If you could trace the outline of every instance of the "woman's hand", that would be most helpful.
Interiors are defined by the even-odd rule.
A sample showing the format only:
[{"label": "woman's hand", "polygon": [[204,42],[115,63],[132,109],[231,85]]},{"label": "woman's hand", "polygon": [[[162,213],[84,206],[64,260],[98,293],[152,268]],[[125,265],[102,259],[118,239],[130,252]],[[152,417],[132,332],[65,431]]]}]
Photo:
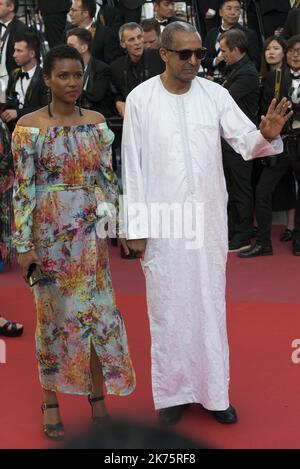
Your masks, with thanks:
[{"label": "woman's hand", "polygon": [[35,250],[32,250],[24,253],[20,253],[18,256],[18,263],[21,269],[22,275],[26,282],[28,282],[27,278],[29,266],[33,263],[37,264],[42,270],[42,263],[37,254]]}]

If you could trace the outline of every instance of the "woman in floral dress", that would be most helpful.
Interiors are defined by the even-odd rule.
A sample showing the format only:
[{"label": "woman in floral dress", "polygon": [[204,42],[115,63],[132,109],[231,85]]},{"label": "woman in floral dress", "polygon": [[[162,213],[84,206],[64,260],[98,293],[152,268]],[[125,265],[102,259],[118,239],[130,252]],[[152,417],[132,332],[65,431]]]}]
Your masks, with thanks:
[{"label": "woman in floral dress", "polygon": [[75,104],[81,93],[83,84],[83,64],[80,54],[70,46],[62,45],[54,48],[47,54],[44,65],[44,79],[52,94],[52,101],[49,106],[21,118],[14,132],[12,145],[15,171],[15,181],[13,198],[16,229],[14,242],[19,255],[19,263],[25,279],[30,265],[35,262],[45,274],[45,278],[34,286],[33,290],[37,313],[36,344],[40,378],[43,394],[44,431],[49,438],[61,439],[64,433],[58,410],[57,392],[88,395],[92,409],[94,422],[100,423],[108,417],[103,400],[103,381],[108,394],[127,395],[135,389],[135,376],[128,350],[125,327],[121,316],[115,305],[108,260],[107,241],[97,236],[96,226],[99,221],[97,214],[97,194],[109,202],[115,202],[118,197],[116,178],[111,168],[111,146],[113,136],[101,114],[78,108]]}]

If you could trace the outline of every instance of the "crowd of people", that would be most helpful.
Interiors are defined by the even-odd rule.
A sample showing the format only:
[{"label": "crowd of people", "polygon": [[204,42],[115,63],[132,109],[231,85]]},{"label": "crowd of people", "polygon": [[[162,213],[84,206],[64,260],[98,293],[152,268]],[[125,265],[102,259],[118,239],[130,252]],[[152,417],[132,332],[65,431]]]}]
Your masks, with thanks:
[{"label": "crowd of people", "polygon": [[[135,389],[135,375],[128,347],[125,326],[115,303],[109,268],[107,241],[97,235],[97,226],[102,217],[98,207],[108,202],[118,207],[118,194],[123,190],[129,204],[126,228],[119,235],[125,257],[141,257],[146,280],[152,343],[152,381],[154,402],[162,424],[175,424],[188,404],[201,403],[221,423],[237,422],[237,414],[228,397],[229,371],[225,308],[225,265],[228,251],[235,252],[242,258],[273,254],[271,239],[272,209],[286,210],[288,223],[281,239],[292,242],[294,255],[300,256],[300,204],[298,197],[300,178],[300,40],[297,17],[300,12],[300,2],[227,0],[176,2],[170,0],[102,2],[93,0],[37,1],[44,31],[26,24],[18,18],[18,0],[0,0],[0,92],[1,98],[0,150],[0,260],[9,263],[16,252],[24,279],[31,282],[37,313],[36,350],[43,396],[44,433],[51,439],[62,439],[64,431],[59,412],[57,392],[88,395],[94,424],[101,424],[109,418],[104,401],[104,385],[108,394],[127,395]],[[187,239],[153,239],[144,218],[131,220],[130,203],[204,204],[204,244],[193,250],[186,249]],[[23,326],[0,317],[0,334],[15,337],[23,334]],[[122,185],[118,182],[115,157],[121,147],[121,139]],[[142,17],[147,3],[153,7],[150,17]],[[177,8],[176,3],[186,3],[187,9]]]}]

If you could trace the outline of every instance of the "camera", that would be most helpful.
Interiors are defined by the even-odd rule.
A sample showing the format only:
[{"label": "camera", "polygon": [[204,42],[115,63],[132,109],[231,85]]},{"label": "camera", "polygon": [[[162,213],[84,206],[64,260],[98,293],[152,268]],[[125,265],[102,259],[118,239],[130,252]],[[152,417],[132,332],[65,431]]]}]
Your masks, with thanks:
[{"label": "camera", "polygon": [[12,92],[11,94],[6,97],[5,109],[19,109],[20,103],[18,97],[18,93],[16,92]]}]

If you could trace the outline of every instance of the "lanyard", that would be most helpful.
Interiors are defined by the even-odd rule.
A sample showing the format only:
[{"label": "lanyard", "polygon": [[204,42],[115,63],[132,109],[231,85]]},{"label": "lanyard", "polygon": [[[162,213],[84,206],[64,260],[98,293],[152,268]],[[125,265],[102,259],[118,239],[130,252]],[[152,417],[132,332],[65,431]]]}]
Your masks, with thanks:
[{"label": "lanyard", "polygon": [[89,79],[90,71],[91,73],[92,58],[91,58],[84,73],[84,83],[83,90],[85,90],[87,86],[87,83]]},{"label": "lanyard", "polygon": [[2,55],[6,40],[10,32],[11,26],[11,22],[6,28],[6,30],[4,34],[0,40],[0,45],[1,43],[0,50],[0,64],[2,60]]}]

